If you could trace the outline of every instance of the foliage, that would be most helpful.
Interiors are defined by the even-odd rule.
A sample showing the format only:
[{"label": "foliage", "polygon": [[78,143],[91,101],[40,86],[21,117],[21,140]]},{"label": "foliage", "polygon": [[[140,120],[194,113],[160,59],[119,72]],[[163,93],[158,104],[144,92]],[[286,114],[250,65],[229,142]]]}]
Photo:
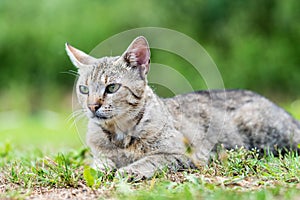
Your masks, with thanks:
[{"label": "foliage", "polygon": [[[0,5],[0,56],[1,60],[0,79],[1,102],[5,102],[0,108],[5,110],[11,108],[34,112],[46,105],[59,102],[59,96],[66,92],[70,92],[75,78],[63,73],[73,68],[64,51],[64,45],[66,41],[83,50],[88,52],[100,42],[115,34],[132,28],[152,26],[170,28],[189,35],[205,47],[217,64],[222,74],[226,87],[233,88],[247,88],[275,96],[283,93],[296,98],[300,93],[296,86],[300,83],[299,68],[300,43],[299,1],[295,0],[285,1],[276,0],[250,1],[203,1],[199,0],[181,1],[160,1],[156,0],[143,2],[139,1],[109,1],[105,0],[97,1],[93,0],[83,1],[76,0],[28,1],[18,1],[1,0]],[[189,71],[183,66],[179,71],[187,76],[193,77],[193,71]],[[176,63],[166,56],[166,62],[175,67]],[[17,102],[9,99],[20,99]]]},{"label": "foliage", "polygon": [[[146,1],[86,0],[17,1],[0,0],[0,57],[1,61],[0,74],[0,123],[1,141],[12,139],[12,143],[0,144],[0,199],[4,198],[23,199],[29,196],[67,194],[64,198],[77,197],[103,198],[144,199],[180,199],[184,198],[205,199],[290,199],[299,194],[300,161],[298,156],[293,153],[278,157],[268,155],[260,159],[255,151],[248,151],[241,149],[226,152],[199,171],[189,171],[173,173],[163,173],[152,179],[137,183],[128,183],[124,180],[119,180],[114,177],[113,172],[98,172],[89,167],[89,153],[86,149],[57,153],[57,149],[50,155],[41,149],[19,152],[29,144],[47,147],[49,142],[57,146],[74,143],[78,146],[79,141],[74,141],[74,131],[65,129],[64,120],[55,113],[44,110],[70,110],[70,95],[75,77],[64,73],[73,68],[64,51],[64,43],[68,42],[81,49],[88,52],[100,42],[115,34],[132,28],[153,26],[169,28],[186,34],[201,43],[215,61],[221,73],[227,88],[240,88],[251,89],[268,95],[274,98],[295,98],[300,95],[298,87],[300,80],[300,29],[299,12],[300,2],[296,0],[283,1],[279,0],[245,1],[204,1],[200,0],[178,1]],[[152,61],[161,60],[166,64],[172,66],[194,83],[204,87],[203,82],[193,79],[194,72],[184,60],[154,49]],[[289,111],[299,113],[300,104],[297,100],[293,105],[286,105]],[[27,118],[22,112],[35,114],[33,118]]]}]

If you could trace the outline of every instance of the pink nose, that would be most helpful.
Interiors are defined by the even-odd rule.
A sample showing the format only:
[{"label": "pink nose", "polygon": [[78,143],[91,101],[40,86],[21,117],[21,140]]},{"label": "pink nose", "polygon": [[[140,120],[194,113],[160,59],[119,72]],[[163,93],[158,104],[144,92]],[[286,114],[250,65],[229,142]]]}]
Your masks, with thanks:
[{"label": "pink nose", "polygon": [[101,106],[100,104],[89,104],[88,107],[94,114]]}]

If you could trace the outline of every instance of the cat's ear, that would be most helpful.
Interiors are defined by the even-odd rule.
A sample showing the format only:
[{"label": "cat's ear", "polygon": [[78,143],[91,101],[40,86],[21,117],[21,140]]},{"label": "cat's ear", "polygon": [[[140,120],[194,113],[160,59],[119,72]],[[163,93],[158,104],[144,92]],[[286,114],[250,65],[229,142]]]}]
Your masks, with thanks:
[{"label": "cat's ear", "polygon": [[140,36],[133,40],[133,41],[129,46],[122,56],[126,62],[132,66],[133,67],[139,67],[141,71],[142,74],[145,75],[148,73],[150,65],[150,49],[147,41],[145,37],[141,36]]},{"label": "cat's ear", "polygon": [[72,62],[77,68],[81,68],[90,66],[94,64],[97,60],[97,59],[73,47],[67,43],[65,44],[66,50],[66,51]]}]

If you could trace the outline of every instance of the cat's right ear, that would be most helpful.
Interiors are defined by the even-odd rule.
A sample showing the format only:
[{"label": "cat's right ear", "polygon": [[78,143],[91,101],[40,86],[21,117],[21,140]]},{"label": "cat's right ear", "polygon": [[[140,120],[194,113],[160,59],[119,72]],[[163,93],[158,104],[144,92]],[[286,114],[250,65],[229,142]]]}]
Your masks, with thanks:
[{"label": "cat's right ear", "polygon": [[121,57],[122,58],[127,62],[130,66],[139,68],[142,76],[143,78],[148,73],[150,66],[150,48],[148,43],[145,37],[141,36],[140,36],[133,40],[133,41],[126,50]]},{"label": "cat's right ear", "polygon": [[97,59],[77,49],[73,47],[67,43],[65,44],[66,50],[66,51],[72,62],[76,67],[80,69],[81,68],[88,67],[92,65],[96,62],[97,62]]}]

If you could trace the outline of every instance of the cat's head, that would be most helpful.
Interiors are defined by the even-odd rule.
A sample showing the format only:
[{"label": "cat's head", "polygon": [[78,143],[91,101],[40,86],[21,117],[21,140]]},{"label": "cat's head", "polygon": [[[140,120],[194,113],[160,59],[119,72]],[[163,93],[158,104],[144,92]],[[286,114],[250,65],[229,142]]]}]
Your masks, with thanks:
[{"label": "cat's head", "polygon": [[121,56],[113,57],[104,57],[98,59],[88,55],[81,51],[67,44],[66,45],[66,50],[72,62],[78,69],[79,76],[76,86],[76,91],[79,102],[89,117],[99,121],[103,121],[120,117],[134,113],[140,108],[144,98],[147,81],[146,76],[149,70],[150,64],[150,51],[148,43],[144,37],[140,36],[135,39]]}]

